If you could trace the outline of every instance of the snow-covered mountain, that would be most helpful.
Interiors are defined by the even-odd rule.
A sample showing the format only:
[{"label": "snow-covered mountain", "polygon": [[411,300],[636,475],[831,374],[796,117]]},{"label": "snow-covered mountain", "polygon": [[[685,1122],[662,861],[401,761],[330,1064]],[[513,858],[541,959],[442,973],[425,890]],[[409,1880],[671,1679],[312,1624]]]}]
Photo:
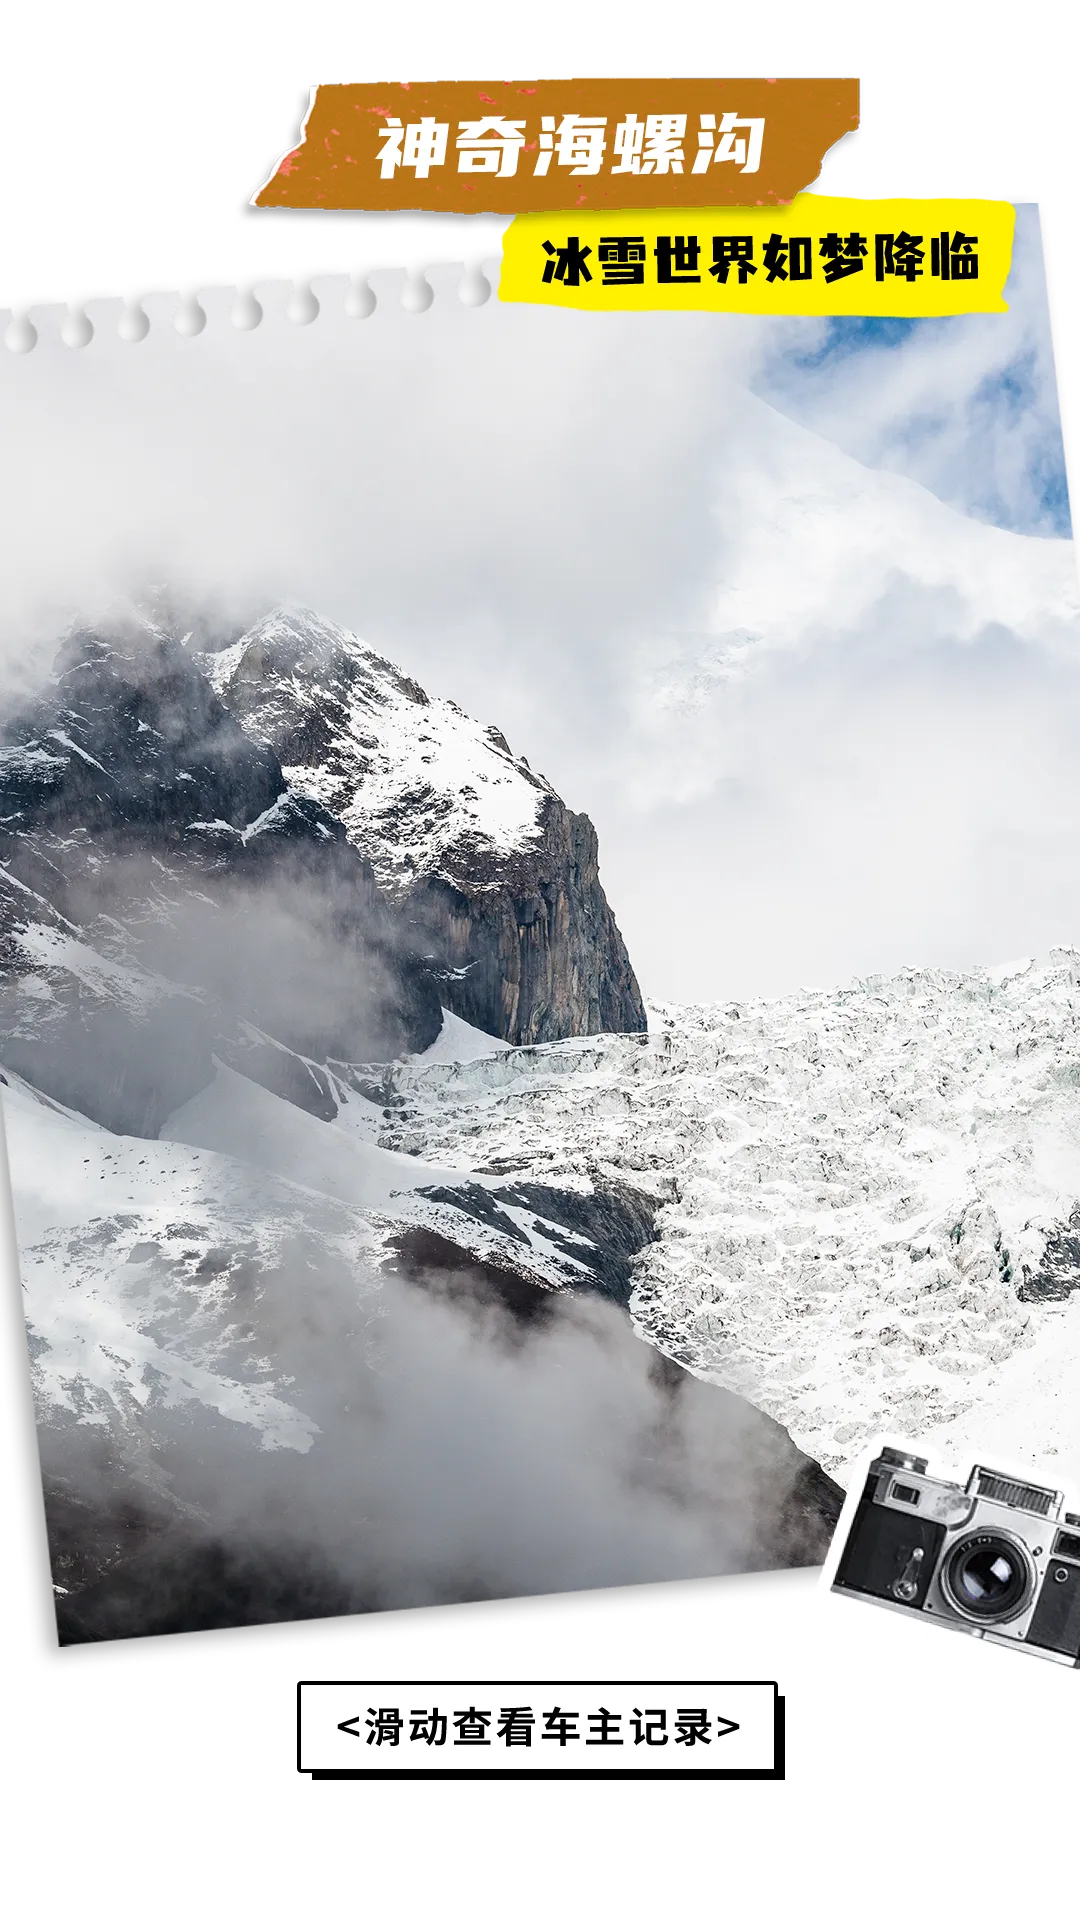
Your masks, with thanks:
[{"label": "snow-covered mountain", "polygon": [[400,889],[427,875],[447,875],[469,856],[497,862],[508,855],[530,853],[541,835],[541,807],[556,791],[525,762],[515,759],[500,732],[482,727],[452,703],[431,699],[418,684],[347,631],[305,610],[271,611],[221,650],[203,651],[207,675],[215,691],[245,729],[274,748],[292,785],[340,817],[351,839],[371,861],[384,885]]},{"label": "snow-covered mountain", "polygon": [[484,728],[451,702],[434,698],[350,632],[303,609],[276,610],[239,635],[198,630],[186,637],[221,701],[255,744],[271,747],[292,789],[337,816],[350,843],[371,863],[381,890],[398,912],[416,926],[435,963],[444,1004],[473,1025],[515,1043],[604,1031],[641,1031],[646,1020],[637,981],[599,880],[597,839],[589,818],[569,812],[550,783],[512,750],[498,728]]},{"label": "snow-covered mountain", "polygon": [[[308,1531],[290,1495],[336,1475],[350,1398],[366,1424],[381,1371],[410,1397],[410,1368],[386,1359],[379,1334],[401,1282],[466,1316],[481,1291],[485,1316],[523,1320],[524,1345],[573,1314],[605,1351],[588,1381],[608,1414],[638,1397],[622,1456],[635,1468],[657,1435],[659,1401],[680,1370],[700,1374],[669,1432],[684,1455],[668,1483],[699,1503],[702,1473],[730,1478],[734,1438],[757,1509],[748,1557],[808,1557],[833,1512],[820,1473],[800,1467],[799,1446],[842,1482],[863,1445],[885,1433],[933,1443],[948,1458],[972,1448],[1041,1470],[1080,1473],[1080,1245],[1077,1081],[1080,1077],[1080,954],[1066,949],[1043,961],[962,975],[912,970],[827,992],[698,1008],[653,1006],[648,1036],[599,1036],[513,1049],[450,1018],[427,1053],[335,1083],[340,1109],[330,1124],[224,1066],[149,1139],[115,1136],[12,1079],[5,1100],[58,1572],[70,1637],[110,1632],[118,1598],[161,1629],[188,1619],[147,1591],[164,1557],[175,1561],[191,1622],[220,1622],[222,1590],[205,1558],[221,1535],[222,1502],[199,1479],[207,1462],[245,1483],[229,1500],[231,1528],[250,1518],[249,1478],[290,1500],[290,1531]],[[251,1601],[250,1577],[234,1566],[247,1616],[348,1607],[336,1564],[303,1593],[276,1534],[269,1601]],[[136,1523],[102,1507],[71,1454],[74,1448],[120,1474]],[[629,1306],[638,1339],[593,1318],[591,1293]],[[428,1596],[446,1595],[445,1563],[427,1554],[409,1567]],[[373,1582],[369,1561],[356,1567],[366,1601],[411,1595]],[[674,1361],[640,1380],[650,1345]],[[436,1339],[455,1328],[441,1311],[422,1328]],[[480,1576],[508,1589],[503,1555]],[[87,1542],[87,1528],[106,1532],[105,1557]],[[635,1514],[652,1530],[650,1496]]]},{"label": "snow-covered mountain", "polygon": [[[0,750],[0,855],[5,965],[13,980],[0,1003],[9,1061],[51,1094],[110,1125],[152,1134],[219,1057],[331,1119],[337,1106],[325,1064],[374,1060],[429,1046],[441,1027],[440,1002],[464,1006],[470,1023],[508,1040],[644,1026],[640,992],[598,878],[595,832],[494,735],[426,693],[346,633],[302,614],[277,614],[242,636],[205,624],[181,637],[161,618],[128,615],[101,629],[76,631],[60,648],[51,681],[8,719]],[[241,724],[217,690],[235,700]]]},{"label": "snow-covered mountain", "polygon": [[[639,1020],[640,997],[596,875],[595,837],[546,784],[447,704],[418,719],[416,774],[409,770],[409,709],[427,709],[423,693],[339,631],[326,634],[325,675],[309,673],[305,631],[273,618],[235,652],[195,648],[153,621],[131,619],[70,637],[50,682],[9,720],[0,759],[0,1057],[62,1637],[72,1639],[811,1561],[823,1554],[839,1494],[774,1421],[732,1393],[696,1382],[634,1335],[626,1310],[634,1259],[652,1237],[663,1188],[632,1170],[449,1166],[386,1147],[400,1102],[392,1061],[411,1051],[418,1078],[516,1048],[439,1007],[449,976],[433,953],[440,896],[491,967],[504,934],[522,951],[506,968],[501,1025],[519,1039],[539,999],[568,1027]],[[275,745],[226,707],[212,680],[243,685],[282,633],[302,650],[294,682],[276,651],[272,708],[335,713],[340,784],[292,782]],[[372,751],[371,811],[343,796],[366,787],[358,734],[362,712],[390,738]],[[413,887],[398,854],[423,810],[433,845]]]},{"label": "snow-covered mountain", "polygon": [[[4,1102],[61,1638],[66,1641],[817,1561],[840,1502],[834,1487],[773,1420],[727,1390],[695,1381],[634,1334],[624,1309],[633,1258],[652,1234],[656,1204],[648,1175],[539,1173],[475,1171],[426,1162],[378,1144],[392,1109],[348,1091],[332,1124],[220,1065],[211,1084],[173,1114],[157,1140],[115,1135],[12,1076],[4,1077]],[[447,1072],[447,1063],[419,1058],[416,1077]],[[469,1043],[462,1027],[447,1031],[458,1052]]]},{"label": "snow-covered mountain", "polygon": [[[1079,954],[970,974],[914,969],[832,990],[698,1007],[656,1006],[637,1030],[636,985],[579,829],[550,785],[451,704],[437,704],[353,636],[294,611],[238,633],[139,626],[73,637],[46,692],[11,722],[0,759],[4,1097],[63,1636],[74,1638],[815,1560],[824,1549],[850,1460],[881,1431],[1080,1473],[1075,1371],[1080,1349]],[[466,976],[499,977],[510,979],[473,1025],[446,1005]],[[524,1042],[545,999],[577,1034]],[[589,1517],[573,1522],[578,1478],[592,1478]],[[606,998],[614,1031],[595,1029]]]},{"label": "snow-covered mountain", "polygon": [[635,1262],[631,1306],[638,1329],[688,1367],[730,1385],[774,1415],[837,1477],[881,1431],[932,1440],[948,1454],[978,1438],[992,1454],[1080,1478],[1080,953],[1070,950],[1003,969],[962,974],[911,970],[830,991],[707,1007],[652,1007],[647,1042],[593,1041],[479,1059],[452,1069],[401,1070],[402,1107],[391,1115],[397,1143],[447,1164],[569,1172],[567,1140],[594,1180],[606,1170],[632,1171],[667,1189],[655,1240]]},{"label": "snow-covered mountain", "polygon": [[3,894],[0,1019],[8,1062],[48,1092],[117,1130],[155,1134],[169,1111],[211,1078],[215,1052],[332,1116],[334,1096],[308,1063],[377,1059],[431,1043],[441,1023],[436,984],[415,938],[389,913],[368,866],[329,811],[290,789],[271,750],[246,738],[176,639],[144,620],[131,615],[104,629],[76,631],[60,648],[51,680],[8,718],[0,750],[0,854]]}]

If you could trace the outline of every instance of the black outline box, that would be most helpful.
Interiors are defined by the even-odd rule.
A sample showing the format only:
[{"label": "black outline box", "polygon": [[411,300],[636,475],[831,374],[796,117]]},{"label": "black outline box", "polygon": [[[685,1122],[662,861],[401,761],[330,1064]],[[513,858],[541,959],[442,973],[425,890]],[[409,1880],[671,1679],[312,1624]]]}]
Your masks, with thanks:
[{"label": "black outline box", "polygon": [[[674,1679],[664,1681],[654,1679],[594,1680],[383,1679],[361,1680],[299,1680],[296,1689],[296,1770],[316,1781],[388,1781],[619,1780],[669,1781],[746,1780],[784,1780],[786,1775],[786,1704],[775,1681],[760,1679],[698,1680]],[[598,1683],[610,1690],[666,1690],[692,1681],[696,1689],[718,1692],[746,1688],[764,1688],[773,1690],[773,1762],[770,1768],[684,1768],[676,1769],[596,1767],[586,1769],[550,1767],[470,1769],[400,1769],[310,1768],[301,1763],[302,1694],[305,1689],[330,1688],[367,1692],[416,1688],[465,1691],[496,1690],[594,1688]]]}]

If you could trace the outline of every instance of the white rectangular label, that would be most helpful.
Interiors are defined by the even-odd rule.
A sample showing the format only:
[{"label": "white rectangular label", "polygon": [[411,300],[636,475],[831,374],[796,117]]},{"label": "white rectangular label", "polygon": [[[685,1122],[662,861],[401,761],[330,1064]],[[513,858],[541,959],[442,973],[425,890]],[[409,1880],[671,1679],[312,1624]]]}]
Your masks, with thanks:
[{"label": "white rectangular label", "polygon": [[774,1683],[562,1683],[388,1682],[301,1683],[298,1687],[298,1769],[318,1777],[513,1777],[518,1776],[783,1777],[783,1702]]}]

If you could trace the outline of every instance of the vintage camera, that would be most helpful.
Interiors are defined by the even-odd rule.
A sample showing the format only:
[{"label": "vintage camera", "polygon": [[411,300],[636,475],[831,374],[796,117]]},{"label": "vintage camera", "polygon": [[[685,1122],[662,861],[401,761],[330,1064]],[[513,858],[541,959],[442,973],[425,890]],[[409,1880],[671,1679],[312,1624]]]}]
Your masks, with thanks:
[{"label": "vintage camera", "polygon": [[965,1488],[927,1476],[927,1460],[887,1447],[872,1464],[830,1588],[852,1596],[882,1601],[936,1622],[1074,1667],[1080,1666],[1080,1514],[1062,1512],[1062,1494],[976,1465]]}]

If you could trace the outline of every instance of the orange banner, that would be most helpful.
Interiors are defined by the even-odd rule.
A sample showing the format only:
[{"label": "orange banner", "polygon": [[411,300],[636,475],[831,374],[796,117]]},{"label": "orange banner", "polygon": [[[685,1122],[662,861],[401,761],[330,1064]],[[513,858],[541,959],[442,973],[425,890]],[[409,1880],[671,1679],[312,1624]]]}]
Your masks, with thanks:
[{"label": "orange banner", "polygon": [[323,85],[315,90],[299,144],[281,160],[252,203],[262,207],[515,213],[548,210],[786,204],[818,176],[825,151],[859,123],[858,81],[851,79],[696,79],[396,83]]}]

